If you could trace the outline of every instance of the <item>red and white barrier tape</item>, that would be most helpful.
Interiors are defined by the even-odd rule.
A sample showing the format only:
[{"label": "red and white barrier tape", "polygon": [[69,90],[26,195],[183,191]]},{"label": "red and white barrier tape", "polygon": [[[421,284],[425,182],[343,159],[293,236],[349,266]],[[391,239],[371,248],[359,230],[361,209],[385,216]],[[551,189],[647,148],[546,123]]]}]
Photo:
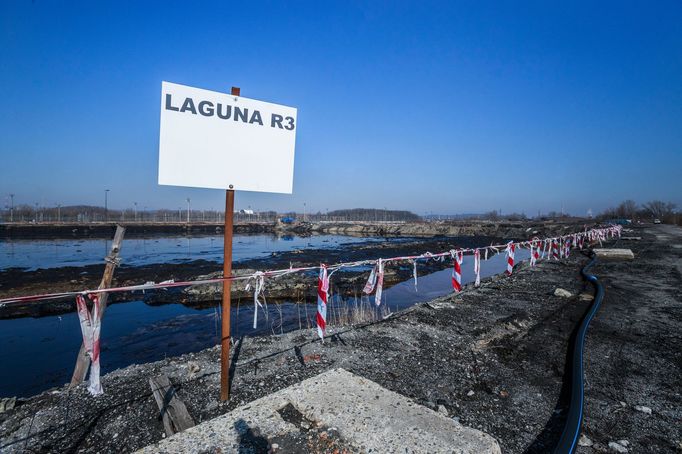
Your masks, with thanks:
[{"label": "red and white barrier tape", "polygon": [[320,265],[320,273],[318,278],[317,299],[317,310],[316,319],[318,336],[323,340],[326,333],[326,322],[327,306],[329,287],[329,277],[327,271],[327,267],[324,265]]},{"label": "red and white barrier tape", "polygon": [[[262,283],[264,279],[275,278],[294,273],[320,269],[318,266],[312,266],[265,271],[257,271],[251,275],[235,276],[189,281],[166,281],[158,283],[151,282],[137,285],[107,288],[33,295],[0,299],[0,307],[11,304],[60,299],[90,294],[131,292],[193,286],[220,283],[225,281],[258,280]],[[352,268],[360,266],[375,265],[365,288],[367,294],[371,293],[377,285],[379,262],[383,271],[384,264],[405,261],[414,261],[422,259],[442,260],[447,256],[451,256],[451,251],[435,254],[428,252],[414,256],[402,256],[383,259],[375,259],[352,262],[346,262],[328,266],[328,270],[335,271],[344,268]],[[607,234],[611,236],[620,235],[621,226],[613,226],[605,228],[591,230],[576,234],[581,238],[585,238],[591,241],[601,241],[606,238]],[[477,250],[485,251],[485,260],[487,260],[489,250],[497,253],[501,250],[507,251],[510,245],[530,247],[531,241],[524,241],[476,248],[461,248],[456,251],[463,253],[473,253]],[[544,240],[547,245],[552,244],[552,253],[556,252],[557,258],[559,253],[557,241],[572,235],[550,238]],[[258,289],[262,291],[262,286]],[[258,305],[259,301],[254,302]]]},{"label": "red and white barrier tape", "polygon": [[537,261],[539,257],[539,246],[537,241],[533,240],[531,243],[530,258],[530,266],[533,267],[535,266]]},{"label": "red and white barrier tape", "polygon": [[474,263],[475,283],[475,287],[479,287],[480,285],[480,272],[481,268],[480,261],[480,251],[481,250],[477,249],[474,252]]},{"label": "red and white barrier tape", "polygon": [[515,248],[515,243],[511,242],[509,242],[505,250],[507,258],[507,265],[506,274],[511,275],[513,271],[514,264]]},{"label": "red and white barrier tape", "polygon": [[[78,295],[76,299],[77,309],[83,340],[83,344],[87,353],[91,360],[90,373],[90,380],[88,389],[94,397],[103,393],[102,387],[100,381],[100,343],[101,321],[101,310],[99,297],[97,295]],[[87,304],[85,300],[86,296],[92,301],[92,312],[88,310]]]},{"label": "red and white barrier tape", "polygon": [[452,282],[453,289],[457,293],[462,290],[462,280],[461,265],[463,261],[463,252],[459,251],[452,250],[450,252],[453,259]]}]

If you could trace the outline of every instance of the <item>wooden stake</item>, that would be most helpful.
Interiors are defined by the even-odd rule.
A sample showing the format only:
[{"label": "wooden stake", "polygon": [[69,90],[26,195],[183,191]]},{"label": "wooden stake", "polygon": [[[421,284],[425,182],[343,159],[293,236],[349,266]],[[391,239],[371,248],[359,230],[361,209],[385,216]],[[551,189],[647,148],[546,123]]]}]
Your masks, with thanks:
[{"label": "wooden stake", "polygon": [[[223,283],[222,308],[221,343],[221,380],[220,397],[221,401],[225,401],[229,399],[229,372],[231,324],[230,318],[231,312],[231,281],[226,279]],[[231,277],[232,257],[233,227],[234,203],[234,190],[229,188],[226,192],[225,221],[224,224],[224,259],[223,274],[224,278]],[[234,96],[240,96],[240,88],[236,87],[232,87],[231,94]]]},{"label": "wooden stake", "polygon": [[[106,262],[105,270],[100,284],[98,289],[109,288],[113,277],[114,271],[118,261],[118,257],[125,231],[124,227],[118,225],[114,237],[109,255],[105,258]],[[86,351],[84,344],[82,342],[76,364],[69,387],[76,386],[83,382],[87,374],[91,361],[89,356]],[[99,293],[100,307],[99,317],[101,321],[107,306],[108,293]]]}]

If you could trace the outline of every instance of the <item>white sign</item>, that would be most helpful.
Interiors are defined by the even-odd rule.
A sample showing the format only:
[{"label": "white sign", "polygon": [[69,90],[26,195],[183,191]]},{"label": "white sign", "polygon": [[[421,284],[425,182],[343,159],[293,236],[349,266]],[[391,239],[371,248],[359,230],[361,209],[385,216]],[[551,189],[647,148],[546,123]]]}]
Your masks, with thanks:
[{"label": "white sign", "polygon": [[289,107],[162,81],[159,153],[159,184],[192,187],[283,193],[292,193],[297,109]]}]

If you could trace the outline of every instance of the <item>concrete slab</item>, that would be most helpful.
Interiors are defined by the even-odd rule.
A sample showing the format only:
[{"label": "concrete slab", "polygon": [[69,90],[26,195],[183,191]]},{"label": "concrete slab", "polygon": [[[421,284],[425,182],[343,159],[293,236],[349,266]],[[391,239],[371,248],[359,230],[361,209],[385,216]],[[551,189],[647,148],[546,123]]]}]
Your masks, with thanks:
[{"label": "concrete slab", "polygon": [[138,451],[142,454],[177,452],[189,453],[222,452],[255,452],[251,444],[245,451],[244,440],[255,432],[264,439],[270,440],[292,433],[300,433],[302,427],[290,418],[284,418],[282,409],[294,407],[303,417],[317,425],[332,428],[338,431],[346,447],[355,452],[410,453],[502,453],[496,439],[483,432],[463,426],[454,420],[416,403],[373,382],[341,369],[331,370],[238,408],[229,413],[189,429]]},{"label": "concrete slab", "polygon": [[597,248],[592,250],[598,258],[608,260],[634,260],[634,255],[631,249],[617,249]]}]

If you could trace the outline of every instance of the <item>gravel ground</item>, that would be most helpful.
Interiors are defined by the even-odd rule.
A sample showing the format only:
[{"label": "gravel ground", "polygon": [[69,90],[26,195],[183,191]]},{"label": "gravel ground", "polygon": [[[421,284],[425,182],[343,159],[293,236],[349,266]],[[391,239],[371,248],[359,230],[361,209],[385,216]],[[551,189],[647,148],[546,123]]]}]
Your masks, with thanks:
[{"label": "gravel ground", "polygon": [[615,262],[595,267],[595,272],[604,283],[606,292],[600,312],[591,325],[586,344],[586,398],[584,433],[594,444],[591,448],[581,447],[578,452],[599,452],[606,449],[609,443],[626,440],[629,452],[682,452],[682,228],[662,225],[642,230],[643,241],[621,242],[621,246],[633,248],[636,258],[634,262]]},{"label": "gravel ground", "polygon": [[[332,336],[322,345],[310,329],[278,336],[240,339],[233,350],[237,357],[231,400],[226,404],[218,403],[219,371],[219,350],[215,348],[150,364],[138,365],[113,372],[103,378],[105,395],[92,399],[82,386],[68,392],[65,388],[45,392],[0,415],[0,452],[129,452],[163,438],[163,427],[149,387],[148,377],[163,373],[170,377],[197,423],[334,367],[340,367],[456,418],[465,425],[486,431],[499,441],[504,453],[548,452],[559,437],[565,400],[562,393],[568,339],[590,302],[584,294],[593,290],[580,279],[579,271],[588,259],[574,250],[571,258],[558,262],[543,262],[535,269],[519,266],[511,278],[501,277],[484,282],[482,287],[413,307],[374,324],[332,329]],[[606,298],[589,331],[586,350],[586,402],[583,443],[578,452],[614,452],[616,441],[631,452],[674,452],[682,442],[680,394],[682,338],[680,332],[682,317],[682,229],[665,226],[637,228],[642,241],[620,242],[620,247],[631,247],[636,255],[635,262],[602,262],[593,270],[606,286]],[[568,298],[553,295],[559,286],[575,296]]]}]

